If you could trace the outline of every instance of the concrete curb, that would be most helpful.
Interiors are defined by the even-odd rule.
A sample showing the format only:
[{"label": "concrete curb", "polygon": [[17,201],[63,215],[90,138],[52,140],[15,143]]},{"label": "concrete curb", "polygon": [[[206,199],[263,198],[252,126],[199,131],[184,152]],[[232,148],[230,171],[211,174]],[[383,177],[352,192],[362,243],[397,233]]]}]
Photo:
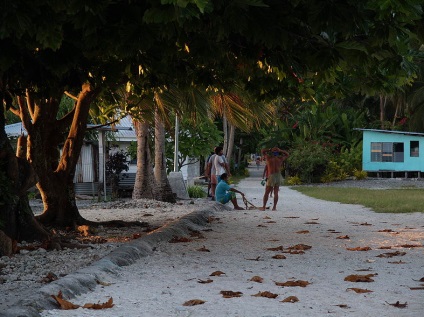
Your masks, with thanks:
[{"label": "concrete curb", "polygon": [[186,235],[191,230],[201,230],[208,224],[208,217],[216,211],[232,210],[231,208],[217,203],[207,208],[196,211],[182,217],[178,220],[162,227],[148,235],[121,246],[110,253],[110,254],[88,266],[40,288],[37,294],[19,302],[14,306],[5,311],[0,313],[0,317],[40,317],[40,310],[57,309],[57,304],[51,297],[52,294],[58,294],[60,290],[66,299],[71,299],[79,295],[89,292],[97,286],[99,281],[104,281],[108,275],[115,275],[121,267],[127,266],[132,264],[141,258],[153,254],[155,246],[162,242],[171,240],[174,236]]}]

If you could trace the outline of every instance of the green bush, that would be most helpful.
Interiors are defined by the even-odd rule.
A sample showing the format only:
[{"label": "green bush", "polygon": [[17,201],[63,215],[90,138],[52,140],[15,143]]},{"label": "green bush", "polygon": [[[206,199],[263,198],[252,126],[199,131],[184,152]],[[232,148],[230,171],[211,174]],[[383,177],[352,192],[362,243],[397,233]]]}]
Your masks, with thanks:
[{"label": "green bush", "polygon": [[302,183],[301,179],[296,175],[297,176],[289,176],[286,180],[286,184],[291,186],[294,185],[301,185]]},{"label": "green bush", "polygon": [[367,178],[367,172],[362,170],[354,170],[354,171],[353,175],[356,180],[361,180]]},{"label": "green bush", "polygon": [[321,178],[321,182],[325,183],[344,180],[348,177],[348,174],[337,162],[333,161],[329,161],[325,173]]},{"label": "green bush", "polygon": [[324,147],[317,142],[306,141],[301,141],[293,148],[287,161],[287,168],[290,176],[297,175],[303,183],[308,183],[319,182],[326,170],[327,162],[331,161],[332,155],[330,150],[328,147]]},{"label": "green bush", "polygon": [[195,185],[193,186],[188,186],[187,190],[190,198],[203,198],[207,196],[207,195],[202,186]]},{"label": "green bush", "polygon": [[341,150],[339,155],[335,159],[338,164],[347,174],[352,175],[353,175],[355,170],[361,170],[362,166],[362,142],[359,142],[358,144],[350,148],[344,148]]}]

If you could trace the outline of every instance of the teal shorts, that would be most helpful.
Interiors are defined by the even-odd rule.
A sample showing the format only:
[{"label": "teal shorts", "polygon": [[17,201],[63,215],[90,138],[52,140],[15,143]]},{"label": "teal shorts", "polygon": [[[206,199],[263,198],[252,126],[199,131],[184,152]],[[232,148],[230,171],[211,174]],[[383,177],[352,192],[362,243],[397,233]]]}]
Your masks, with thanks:
[{"label": "teal shorts", "polygon": [[223,197],[218,200],[217,201],[223,204],[226,204],[227,203],[236,197],[235,193],[231,191],[227,193],[226,193],[224,197]]}]

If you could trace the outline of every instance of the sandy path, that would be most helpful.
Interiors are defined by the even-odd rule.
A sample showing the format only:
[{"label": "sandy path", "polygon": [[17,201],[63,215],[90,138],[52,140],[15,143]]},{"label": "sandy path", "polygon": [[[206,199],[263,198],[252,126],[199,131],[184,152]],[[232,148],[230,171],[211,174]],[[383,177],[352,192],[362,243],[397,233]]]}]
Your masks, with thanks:
[{"label": "sandy path", "polygon": [[[42,316],[164,316],[253,316],[424,316],[424,290],[410,290],[424,285],[416,280],[424,278],[424,248],[401,247],[401,245],[422,245],[424,240],[424,218],[422,214],[377,214],[362,206],[333,203],[310,198],[284,186],[280,190],[280,202],[276,212],[251,210],[238,212],[232,211],[215,212],[215,220],[201,234],[205,237],[186,243],[161,243],[153,255],[143,258],[133,265],[122,268],[118,276],[111,276],[107,281],[110,286],[99,286],[92,292],[73,299],[77,304],[104,302],[112,296],[115,304],[114,308],[96,311],[84,309],[69,311],[45,311]],[[251,169],[251,177],[241,182],[237,188],[245,192],[249,200],[259,206],[264,189],[260,184],[261,170]],[[302,244],[313,247],[302,254],[290,254],[266,249],[282,246],[285,252],[290,246]],[[344,281],[345,277],[352,274],[375,274],[371,283],[356,283]],[[274,283],[301,280],[311,283],[305,287],[281,287]],[[220,291],[243,292],[240,298],[223,298]],[[190,307],[182,305],[185,301],[201,298],[205,304]],[[275,299],[251,296],[266,291],[279,295]],[[404,256],[376,257],[383,253],[406,252]],[[296,296],[300,302],[292,303],[280,302],[288,296]],[[348,288],[369,289],[371,293],[356,293]],[[350,251],[346,248],[369,247],[370,251]],[[402,304],[407,302],[407,307],[399,308],[389,305],[398,301]],[[253,275],[263,278],[262,283],[251,281]],[[275,254],[284,254],[286,259],[272,259]],[[220,276],[209,276],[216,271],[225,272]],[[208,283],[198,283],[209,279],[214,282]],[[203,247],[211,252],[197,251]],[[389,228],[392,232],[378,232]],[[336,239],[347,235],[350,239]],[[381,247],[393,247],[390,249],[378,249]]]}]

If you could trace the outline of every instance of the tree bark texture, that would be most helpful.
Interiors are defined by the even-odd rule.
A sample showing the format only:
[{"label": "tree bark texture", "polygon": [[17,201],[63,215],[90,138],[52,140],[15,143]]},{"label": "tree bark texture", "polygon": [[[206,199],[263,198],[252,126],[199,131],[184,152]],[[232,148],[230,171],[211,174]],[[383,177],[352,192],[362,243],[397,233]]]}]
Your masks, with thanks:
[{"label": "tree bark texture", "polygon": [[155,185],[149,145],[149,125],[150,124],[133,119],[133,124],[135,129],[137,141],[137,168],[134,187],[132,198],[135,199],[146,198],[153,199],[155,191]]},{"label": "tree bark texture", "polygon": [[[37,186],[43,199],[44,211],[37,218],[41,223],[57,227],[72,227],[86,222],[80,215],[76,205],[73,181],[77,162],[79,157],[87,124],[90,105],[98,92],[86,83],[76,99],[73,110],[61,119],[56,119],[59,108],[59,98],[51,98],[47,100],[36,100],[28,91],[25,97],[18,97],[19,113],[24,126],[28,133],[28,151],[27,156],[29,161],[36,172],[38,179]],[[63,143],[62,154],[59,148]]]},{"label": "tree bark texture", "polygon": [[155,158],[154,173],[156,185],[155,198],[157,200],[166,202],[175,203],[176,201],[175,195],[173,194],[167,175],[166,165],[165,146],[166,139],[165,136],[165,128],[162,119],[161,119],[157,109],[156,108],[155,115]]},{"label": "tree bark texture", "polygon": [[[9,255],[13,250],[11,243],[14,241],[30,241],[37,240],[41,241],[49,238],[49,234],[35,219],[29,204],[27,194],[27,190],[35,184],[35,177],[31,167],[25,158],[16,157],[5,131],[5,124],[3,106],[0,109],[0,209],[0,230],[3,232],[0,235],[0,255]],[[21,153],[20,146],[25,148],[25,141],[20,138],[17,153]]]}]

